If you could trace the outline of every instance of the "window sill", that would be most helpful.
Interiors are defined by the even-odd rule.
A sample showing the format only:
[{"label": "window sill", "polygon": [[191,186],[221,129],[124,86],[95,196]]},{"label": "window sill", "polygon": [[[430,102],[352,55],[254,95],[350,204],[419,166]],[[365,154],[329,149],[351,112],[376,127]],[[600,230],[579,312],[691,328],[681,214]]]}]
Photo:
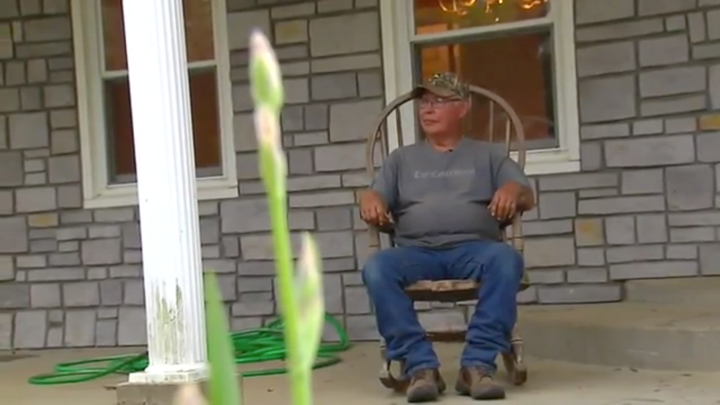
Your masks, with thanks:
[{"label": "window sill", "polygon": [[[581,166],[579,158],[574,156],[566,150],[556,149],[549,149],[547,150],[528,150],[526,156],[525,173],[529,176],[552,174],[571,173],[580,172]],[[511,151],[511,157],[517,161],[517,154]]]},{"label": "window sill", "polygon": [[[93,197],[85,197],[83,205],[85,209],[91,209],[112,208],[132,206],[138,205],[138,198],[137,187],[134,185],[113,186],[106,188],[99,192],[95,193]],[[215,200],[235,198],[239,196],[237,184],[226,179],[199,179],[197,183],[197,189],[198,201]]]}]

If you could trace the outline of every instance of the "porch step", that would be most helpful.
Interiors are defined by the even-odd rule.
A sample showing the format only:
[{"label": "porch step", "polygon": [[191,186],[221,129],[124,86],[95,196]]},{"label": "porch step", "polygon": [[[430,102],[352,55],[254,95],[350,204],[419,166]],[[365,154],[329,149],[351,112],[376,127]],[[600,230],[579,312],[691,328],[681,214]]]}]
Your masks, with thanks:
[{"label": "porch step", "polygon": [[625,300],[629,302],[701,306],[712,306],[720,309],[720,277],[695,277],[689,278],[654,279],[629,281],[625,283]]},{"label": "porch step", "polygon": [[[534,306],[522,308],[520,315],[520,329],[526,343],[527,354],[541,358],[579,363],[645,369],[703,371],[720,371],[720,352],[717,348],[720,341],[720,312],[717,305],[692,305],[696,297],[689,295],[684,297],[682,305],[671,303],[635,302],[557,306]],[[654,295],[637,293],[635,298],[644,297],[648,302]]]}]

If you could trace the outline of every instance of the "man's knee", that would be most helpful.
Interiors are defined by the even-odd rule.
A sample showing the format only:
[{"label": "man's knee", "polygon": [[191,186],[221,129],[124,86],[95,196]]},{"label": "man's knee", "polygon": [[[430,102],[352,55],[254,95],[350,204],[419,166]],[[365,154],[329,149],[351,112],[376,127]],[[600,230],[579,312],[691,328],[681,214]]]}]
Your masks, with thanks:
[{"label": "man's knee", "polygon": [[510,279],[520,279],[524,270],[524,260],[521,254],[512,246],[506,243],[494,243],[487,249],[490,249],[486,252],[488,259],[488,264],[495,269],[494,273],[499,276],[506,277]]},{"label": "man's knee", "polygon": [[371,255],[366,261],[362,269],[362,275],[363,283],[370,289],[384,285],[392,281],[395,264],[386,250],[382,250]]}]

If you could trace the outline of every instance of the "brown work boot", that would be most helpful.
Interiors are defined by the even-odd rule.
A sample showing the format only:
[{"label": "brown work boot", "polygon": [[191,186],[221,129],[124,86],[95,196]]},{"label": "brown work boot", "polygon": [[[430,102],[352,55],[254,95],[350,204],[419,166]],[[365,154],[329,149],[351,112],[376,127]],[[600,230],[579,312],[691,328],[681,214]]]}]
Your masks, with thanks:
[{"label": "brown work boot", "polygon": [[446,385],[437,369],[423,369],[415,372],[412,376],[406,392],[407,399],[409,403],[415,403],[436,401],[439,397],[446,389]]},{"label": "brown work boot", "polygon": [[487,371],[477,367],[465,367],[460,370],[456,385],[456,390],[460,395],[469,396],[476,400],[496,400],[505,398],[505,390],[501,385],[494,381],[493,376]]}]

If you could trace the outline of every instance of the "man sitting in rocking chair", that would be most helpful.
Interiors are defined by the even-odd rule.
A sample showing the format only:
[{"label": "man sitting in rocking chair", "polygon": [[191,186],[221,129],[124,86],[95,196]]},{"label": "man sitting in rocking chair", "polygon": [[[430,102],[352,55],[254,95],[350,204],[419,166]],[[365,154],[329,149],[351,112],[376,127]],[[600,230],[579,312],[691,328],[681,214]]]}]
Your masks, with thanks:
[{"label": "man sitting in rocking chair", "polygon": [[412,302],[403,288],[421,280],[470,279],[481,282],[477,307],[469,323],[456,389],[459,394],[482,400],[506,398],[504,389],[492,379],[496,369],[495,360],[498,354],[509,350],[511,334],[517,318],[516,296],[521,283],[524,265],[521,255],[511,246],[501,241],[501,224],[511,220],[517,213],[531,209],[535,203],[533,193],[521,168],[494,145],[463,137],[461,122],[471,109],[469,88],[451,73],[436,74],[425,84],[415,89],[420,121],[426,140],[393,151],[383,165],[370,190],[360,198],[361,217],[372,226],[382,227],[391,225],[396,247],[381,251],[368,259],[362,271],[363,279],[374,307],[379,331],[386,343],[388,359],[404,363],[404,374],[410,378],[407,394],[408,402],[436,401],[446,387],[439,373],[439,361],[419,321]]}]

